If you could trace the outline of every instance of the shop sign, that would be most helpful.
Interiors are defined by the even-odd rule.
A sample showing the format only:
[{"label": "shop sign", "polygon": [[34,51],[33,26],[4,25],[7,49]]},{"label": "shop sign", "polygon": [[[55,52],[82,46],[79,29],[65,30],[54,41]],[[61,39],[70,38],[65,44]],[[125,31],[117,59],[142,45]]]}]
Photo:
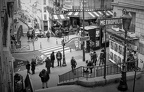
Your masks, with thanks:
[{"label": "shop sign", "polygon": [[118,25],[122,24],[122,18],[106,18],[102,19],[99,19],[99,24],[100,26],[107,25]]},{"label": "shop sign", "polygon": [[90,40],[90,37],[88,36],[84,36],[86,37],[80,37],[80,41],[85,41]]}]

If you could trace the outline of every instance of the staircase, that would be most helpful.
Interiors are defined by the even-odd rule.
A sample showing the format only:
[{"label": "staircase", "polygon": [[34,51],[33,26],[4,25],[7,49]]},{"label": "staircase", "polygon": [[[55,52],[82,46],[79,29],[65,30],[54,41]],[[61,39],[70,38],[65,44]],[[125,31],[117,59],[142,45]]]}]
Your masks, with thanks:
[{"label": "staircase", "polygon": [[[85,66],[81,66],[77,68],[76,68],[74,72],[70,71],[67,72],[61,75],[59,75],[59,83],[56,85],[67,85],[76,83],[77,81],[85,78],[86,79],[100,77],[104,76],[104,65],[100,66],[96,65],[98,66],[94,66],[92,69],[92,74],[90,71],[90,67]],[[110,65],[106,65],[106,75],[110,75],[119,74],[121,73],[121,68],[118,66],[114,64],[108,64]],[[88,68],[88,72],[87,70]]]}]

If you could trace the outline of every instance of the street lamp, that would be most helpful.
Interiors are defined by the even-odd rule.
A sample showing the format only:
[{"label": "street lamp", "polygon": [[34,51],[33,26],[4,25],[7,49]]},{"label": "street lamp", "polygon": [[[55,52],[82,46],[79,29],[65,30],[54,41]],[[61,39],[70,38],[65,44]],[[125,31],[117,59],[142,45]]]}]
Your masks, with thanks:
[{"label": "street lamp", "polygon": [[123,14],[121,18],[122,18],[123,22],[122,26],[123,24],[123,27],[124,31],[125,29],[125,34],[124,47],[124,56],[122,68],[122,77],[120,81],[120,83],[118,87],[118,90],[123,91],[129,90],[128,89],[126,77],[126,54],[127,40],[127,32],[129,29],[131,23],[132,17],[130,16],[128,11],[125,10],[127,9],[123,9]]},{"label": "street lamp", "polygon": [[[68,66],[66,65],[65,56],[65,51],[64,46],[65,48],[65,43],[64,36],[63,37],[62,43],[63,49],[63,62],[62,66]],[[64,34],[65,36],[66,35],[70,32],[66,31],[65,30]]]},{"label": "street lamp", "polygon": [[[83,30],[82,35],[83,37],[85,33],[84,28],[84,0],[83,1]],[[83,51],[83,61],[85,61],[85,45],[84,47],[85,42],[83,41],[82,45],[83,49],[82,47]]]}]

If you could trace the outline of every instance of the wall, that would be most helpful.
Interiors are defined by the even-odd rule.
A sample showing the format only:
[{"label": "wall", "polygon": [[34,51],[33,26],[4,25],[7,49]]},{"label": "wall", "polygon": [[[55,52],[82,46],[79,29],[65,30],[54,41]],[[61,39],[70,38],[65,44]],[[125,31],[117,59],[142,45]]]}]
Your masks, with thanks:
[{"label": "wall", "polygon": [[[13,86],[14,88],[13,75],[13,66],[14,58],[13,58],[10,50],[11,46],[10,35],[10,31],[11,27],[10,29],[11,24],[13,21],[12,22],[12,17],[8,17],[8,29],[4,31],[7,31],[8,32],[6,36],[7,38],[7,44],[5,48],[3,45],[2,37],[3,35],[3,27],[5,27],[1,25],[3,25],[3,23],[1,19],[3,18],[0,18],[0,92],[14,92]],[[10,0],[0,0],[0,11],[1,11],[4,9],[4,6],[8,7],[7,6],[7,2]],[[2,12],[1,12],[0,13],[0,17],[2,17]],[[7,9],[6,7],[5,9]]]}]

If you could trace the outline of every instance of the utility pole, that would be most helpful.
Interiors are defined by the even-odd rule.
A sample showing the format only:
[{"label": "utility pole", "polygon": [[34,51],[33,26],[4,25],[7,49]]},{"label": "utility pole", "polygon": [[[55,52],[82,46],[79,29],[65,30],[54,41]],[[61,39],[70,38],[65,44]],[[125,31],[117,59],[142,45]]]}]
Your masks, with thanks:
[{"label": "utility pole", "polygon": [[[82,35],[83,37],[85,32],[84,29],[85,31],[84,26],[84,0],[83,1],[83,30]],[[85,43],[84,40],[82,44],[83,48],[83,61],[85,61],[85,45],[84,47]]]}]

